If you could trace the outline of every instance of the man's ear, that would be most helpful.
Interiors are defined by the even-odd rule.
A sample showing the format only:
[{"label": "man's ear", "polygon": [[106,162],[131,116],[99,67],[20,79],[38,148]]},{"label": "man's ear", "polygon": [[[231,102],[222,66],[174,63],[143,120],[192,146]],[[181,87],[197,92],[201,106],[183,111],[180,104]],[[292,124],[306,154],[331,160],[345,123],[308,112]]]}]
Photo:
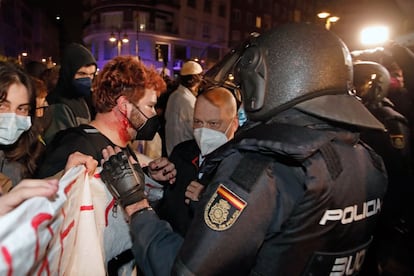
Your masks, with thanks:
[{"label": "man's ear", "polygon": [[127,112],[127,105],[129,102],[125,96],[120,96],[117,100],[117,107],[122,113],[126,114]]},{"label": "man's ear", "polygon": [[238,129],[239,125],[239,119],[237,115],[233,118],[233,119],[232,123],[235,130],[236,131]]}]

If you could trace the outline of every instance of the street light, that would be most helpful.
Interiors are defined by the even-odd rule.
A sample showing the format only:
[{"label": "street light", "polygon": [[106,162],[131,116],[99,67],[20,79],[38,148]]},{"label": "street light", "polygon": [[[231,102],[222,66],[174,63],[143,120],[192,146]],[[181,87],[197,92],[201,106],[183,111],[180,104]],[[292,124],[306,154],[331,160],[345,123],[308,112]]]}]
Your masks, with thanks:
[{"label": "street light", "polygon": [[125,32],[121,39],[121,33],[122,32],[118,31],[118,36],[116,37],[113,31],[110,36],[109,41],[113,43],[117,42],[117,55],[120,56],[121,54],[122,44],[127,44],[129,41],[128,35]]},{"label": "street light", "polygon": [[28,57],[28,53],[25,51],[19,54],[18,55],[18,64],[23,65],[23,58],[24,58]]},{"label": "street light", "polygon": [[388,27],[384,26],[371,26],[373,27],[368,27],[362,30],[360,35],[361,37],[361,43],[365,45],[382,45],[389,40],[389,31]]},{"label": "street light", "polygon": [[325,28],[328,30],[330,30],[331,26],[331,24],[337,22],[340,18],[340,17],[332,15],[328,12],[321,12],[317,14],[318,17],[322,19],[325,19]]}]

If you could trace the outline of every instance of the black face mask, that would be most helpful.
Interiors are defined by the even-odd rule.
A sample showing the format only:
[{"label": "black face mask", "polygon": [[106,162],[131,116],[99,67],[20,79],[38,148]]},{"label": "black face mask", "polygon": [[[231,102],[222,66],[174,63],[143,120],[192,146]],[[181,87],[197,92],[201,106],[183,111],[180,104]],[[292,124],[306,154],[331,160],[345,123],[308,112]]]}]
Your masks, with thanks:
[{"label": "black face mask", "polygon": [[[159,129],[160,127],[160,122],[159,117],[160,116],[156,115],[150,118],[147,118],[147,121],[138,129],[137,130],[136,140],[152,140]],[[142,112],[141,113],[146,117]]]},{"label": "black face mask", "polygon": [[75,79],[72,81],[72,85],[73,85],[75,90],[74,93],[75,93],[77,97],[81,97],[90,98],[91,96],[91,90],[92,80],[88,77],[84,77],[86,78],[81,78]]},{"label": "black face mask", "polygon": [[[131,104],[147,119],[145,123],[139,127],[136,128],[137,134],[135,138],[135,140],[152,140],[154,137],[156,133],[160,128],[161,125],[160,120],[158,115],[154,115],[153,117],[149,118],[142,112],[138,106],[132,103]],[[128,119],[133,126],[135,126],[135,124]]]}]

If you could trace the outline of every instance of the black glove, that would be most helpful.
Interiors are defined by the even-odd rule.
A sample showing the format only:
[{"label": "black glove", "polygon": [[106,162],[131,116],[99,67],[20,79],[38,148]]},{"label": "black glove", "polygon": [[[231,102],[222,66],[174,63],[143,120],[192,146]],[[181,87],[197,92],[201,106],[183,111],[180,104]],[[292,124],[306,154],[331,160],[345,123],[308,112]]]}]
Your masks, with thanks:
[{"label": "black glove", "polygon": [[129,163],[128,157],[124,152],[120,152],[115,155],[111,156],[108,160],[104,162],[102,171],[101,172],[101,178],[115,199],[120,202],[121,206],[124,207],[137,202],[146,197],[144,192],[145,184],[145,176],[139,163],[133,164]]}]

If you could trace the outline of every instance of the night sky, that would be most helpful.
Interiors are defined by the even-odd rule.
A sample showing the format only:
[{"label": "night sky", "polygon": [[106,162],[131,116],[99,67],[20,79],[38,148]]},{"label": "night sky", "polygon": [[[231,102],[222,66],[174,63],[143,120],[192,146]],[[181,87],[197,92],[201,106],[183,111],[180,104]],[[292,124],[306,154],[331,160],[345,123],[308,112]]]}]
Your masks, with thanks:
[{"label": "night sky", "polygon": [[62,0],[58,1],[54,0],[26,0],[30,3],[45,10],[53,19],[57,15],[61,16],[62,32],[63,37],[62,41],[65,45],[71,42],[82,42],[82,9],[81,0]]}]

